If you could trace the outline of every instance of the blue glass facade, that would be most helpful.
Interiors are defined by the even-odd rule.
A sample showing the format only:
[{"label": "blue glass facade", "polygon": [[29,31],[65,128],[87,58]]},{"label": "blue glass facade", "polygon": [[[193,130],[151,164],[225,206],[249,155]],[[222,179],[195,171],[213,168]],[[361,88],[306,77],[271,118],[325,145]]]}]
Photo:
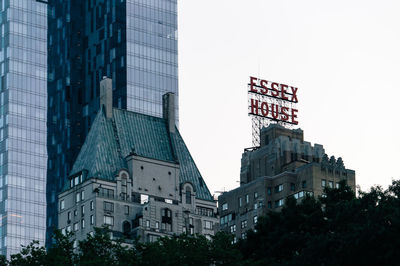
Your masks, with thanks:
[{"label": "blue glass facade", "polygon": [[[178,73],[177,40],[177,5],[176,1],[156,0],[151,1],[145,0],[127,0],[127,28],[126,32],[127,44],[127,109],[129,110],[156,116],[161,116],[162,112],[162,99],[161,95],[167,92],[173,92],[177,95],[176,102],[178,104]],[[178,114],[178,108],[175,113]]]},{"label": "blue glass facade", "polygon": [[48,135],[47,142],[49,157],[48,163],[47,182],[47,239],[50,240],[51,228],[57,225],[57,195],[61,190],[96,115],[99,109],[100,81],[104,75],[113,79],[113,106],[120,108],[156,116],[162,116],[162,95],[167,92],[174,92],[178,100],[177,39],[177,0],[50,0],[48,6],[48,78]]},{"label": "blue glass facade", "polygon": [[39,240],[42,245],[45,239],[46,203],[45,195],[47,162],[46,139],[47,84],[47,7],[45,3],[32,0],[2,0],[0,4],[0,75],[0,216],[0,253],[7,256],[20,251],[21,245],[27,245],[33,240]]}]

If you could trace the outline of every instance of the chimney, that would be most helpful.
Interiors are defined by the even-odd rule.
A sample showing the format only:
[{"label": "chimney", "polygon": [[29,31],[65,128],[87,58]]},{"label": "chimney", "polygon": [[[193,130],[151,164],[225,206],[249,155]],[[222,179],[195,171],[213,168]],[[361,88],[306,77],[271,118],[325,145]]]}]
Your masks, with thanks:
[{"label": "chimney", "polygon": [[107,119],[108,118],[112,118],[112,100],[113,102],[112,95],[112,79],[108,78],[109,77],[104,76],[102,80],[100,82],[100,109],[103,105],[104,106]]},{"label": "chimney", "polygon": [[171,92],[169,92],[163,95],[163,118],[167,120],[169,133],[170,132],[173,133],[175,133],[175,94]]}]

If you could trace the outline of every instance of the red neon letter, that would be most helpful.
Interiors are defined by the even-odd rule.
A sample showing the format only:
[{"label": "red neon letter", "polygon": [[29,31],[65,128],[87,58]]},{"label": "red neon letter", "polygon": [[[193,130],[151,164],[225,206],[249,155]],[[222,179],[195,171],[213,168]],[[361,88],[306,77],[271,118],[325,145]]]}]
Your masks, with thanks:
[{"label": "red neon letter", "polygon": [[251,99],[251,114],[253,114],[258,115],[258,100]]},{"label": "red neon letter", "polygon": [[273,83],[271,84],[272,92],[272,96],[276,96],[275,97],[279,95],[279,91],[278,90],[279,84],[277,83]]},{"label": "red neon letter", "polygon": [[298,102],[297,95],[296,95],[298,88],[292,87],[291,86],[292,94],[292,101],[296,103]]},{"label": "red neon letter", "polygon": [[272,104],[272,109],[271,113],[273,118],[276,119],[278,118],[279,112],[279,106],[274,104]]},{"label": "red neon letter", "polygon": [[282,84],[281,85],[281,98],[284,100],[288,100],[288,97],[285,96],[286,90],[288,87],[288,85]]},{"label": "red neon letter", "polygon": [[298,124],[298,121],[294,119],[297,118],[297,114],[298,110],[296,109],[292,109],[292,123],[296,125]]},{"label": "red neon letter", "polygon": [[289,118],[289,116],[287,112],[289,109],[290,108],[284,107],[281,108],[282,113],[281,118],[283,121],[287,121]]},{"label": "red neon letter", "polygon": [[268,93],[268,90],[267,85],[268,81],[264,80],[262,80],[261,79],[260,84],[264,90],[261,90],[261,93],[265,95],[269,94]]},{"label": "red neon letter", "polygon": [[267,102],[262,102],[261,105],[261,112],[264,117],[267,117],[269,112],[269,108]]},{"label": "red neon letter", "polygon": [[254,77],[250,77],[250,91],[253,92],[257,93],[258,91],[258,90],[253,88],[254,84],[255,85],[257,84],[253,81],[257,81],[258,79]]}]

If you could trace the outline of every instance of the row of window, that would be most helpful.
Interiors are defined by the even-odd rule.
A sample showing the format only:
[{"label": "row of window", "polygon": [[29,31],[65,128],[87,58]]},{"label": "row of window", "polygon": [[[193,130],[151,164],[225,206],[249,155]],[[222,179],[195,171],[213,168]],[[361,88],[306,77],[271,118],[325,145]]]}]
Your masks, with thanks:
[{"label": "row of window", "polygon": [[[228,210],[228,203],[223,203],[222,205],[222,209],[223,211]],[[248,204],[250,200],[249,194],[246,194],[244,198],[245,199],[245,203]],[[241,208],[243,204],[243,200],[242,197],[239,197],[239,205]],[[258,197],[258,192],[254,192],[254,199],[257,199]]]},{"label": "row of window", "polygon": [[[247,220],[242,220],[240,226],[241,224],[241,229],[243,229],[247,228],[248,222]],[[236,224],[230,226],[230,231],[231,233],[235,233],[236,231]],[[256,225],[258,221],[258,216],[256,215],[254,216],[253,217],[253,225]]]},{"label": "row of window", "polygon": [[[321,180],[321,185],[323,188],[327,186],[330,188],[334,188],[334,182],[330,180],[328,182],[324,179]],[[339,188],[339,183],[335,183],[335,188]]]},{"label": "row of window", "polygon": [[[73,228],[71,225],[67,225],[67,227],[63,228],[61,231],[65,236],[66,232],[71,232],[72,228],[74,231],[78,231],[80,229],[85,229],[85,219],[81,219],[81,221],[73,224]],[[113,223],[113,217],[111,217],[112,219],[111,221],[107,218],[111,218],[110,217],[106,216],[104,216],[104,224],[106,225],[112,225]],[[93,225],[94,225],[94,215],[91,215],[90,218],[90,224]],[[109,223],[111,222],[111,224]]]},{"label": "row of window", "polygon": [[[81,201],[84,201],[85,199],[85,195],[84,191],[83,191],[76,193],[75,198],[75,202],[77,203]],[[60,202],[60,210],[64,210],[65,208],[65,201],[63,198]]]},{"label": "row of window", "polygon": [[235,214],[230,213],[230,214],[220,217],[220,224],[222,225],[226,224],[231,221],[234,220],[235,220]]},{"label": "row of window", "polygon": [[196,214],[204,216],[213,217],[214,217],[214,210],[210,208],[202,207],[197,206],[195,212]]}]

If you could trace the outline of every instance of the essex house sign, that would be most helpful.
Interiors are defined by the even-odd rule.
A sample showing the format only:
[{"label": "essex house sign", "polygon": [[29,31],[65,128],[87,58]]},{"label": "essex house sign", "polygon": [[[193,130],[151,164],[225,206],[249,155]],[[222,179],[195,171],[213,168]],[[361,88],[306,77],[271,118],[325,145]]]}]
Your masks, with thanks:
[{"label": "essex house sign", "polygon": [[262,127],[268,126],[269,122],[275,122],[287,127],[298,125],[298,109],[296,109],[296,105],[298,102],[297,92],[299,88],[296,87],[251,76],[248,85],[248,113],[252,118],[253,140],[253,146],[259,146],[259,133]]}]

